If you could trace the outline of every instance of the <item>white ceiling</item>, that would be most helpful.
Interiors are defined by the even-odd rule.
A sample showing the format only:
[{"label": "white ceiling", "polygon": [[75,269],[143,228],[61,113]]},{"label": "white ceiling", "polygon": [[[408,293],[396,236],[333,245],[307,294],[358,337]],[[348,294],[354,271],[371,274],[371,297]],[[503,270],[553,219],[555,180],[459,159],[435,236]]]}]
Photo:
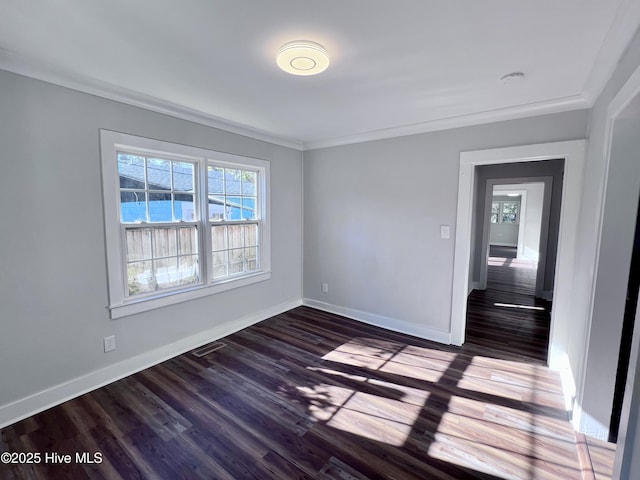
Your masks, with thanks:
[{"label": "white ceiling", "polygon": [[[640,22],[638,0],[328,0],[322,1],[288,0],[253,1],[217,0],[2,0],[0,7],[0,67],[107,97],[299,148],[312,148],[591,106]],[[277,68],[274,55],[282,44],[299,38],[321,43],[330,53],[331,64],[327,72],[311,77],[289,76]],[[505,85],[499,77],[514,71],[524,71],[526,79]]]}]

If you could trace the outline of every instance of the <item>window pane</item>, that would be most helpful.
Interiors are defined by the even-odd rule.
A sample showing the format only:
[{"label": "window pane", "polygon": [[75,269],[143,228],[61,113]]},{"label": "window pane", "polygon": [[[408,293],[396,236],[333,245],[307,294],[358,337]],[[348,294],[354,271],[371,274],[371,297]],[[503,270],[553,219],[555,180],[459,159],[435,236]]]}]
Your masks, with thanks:
[{"label": "window pane", "polygon": [[224,194],[224,168],[218,167],[208,166],[208,194]]},{"label": "window pane", "polygon": [[258,240],[257,242],[258,234],[258,225],[254,224],[244,225],[245,234],[244,241],[244,246],[254,246],[258,245]]},{"label": "window pane", "polygon": [[256,201],[255,197],[242,197],[242,210],[241,214],[243,219],[252,220],[256,220],[256,208],[255,210]]},{"label": "window pane", "polygon": [[167,160],[152,158],[147,158],[147,181],[149,190],[171,190],[171,162]]},{"label": "window pane", "polygon": [[127,259],[130,262],[151,259],[152,257],[151,240],[151,233],[150,229],[134,229],[130,230],[126,230],[126,237]]},{"label": "window pane", "polygon": [[146,202],[146,195],[144,192],[134,191],[120,191],[121,211],[121,223],[132,223],[144,221],[147,221]]},{"label": "window pane", "polygon": [[224,220],[224,197],[218,196],[209,196],[208,201],[209,221],[215,221]]},{"label": "window pane", "polygon": [[180,274],[179,274],[177,258],[172,258],[160,259],[154,261],[154,273],[158,289],[162,289],[171,288],[180,285]]},{"label": "window pane", "polygon": [[197,232],[197,227],[187,227],[183,228],[178,228],[178,254],[181,255],[194,254],[198,253]]},{"label": "window pane", "polygon": [[502,202],[502,223],[517,223],[517,217],[519,209],[519,202]]},{"label": "window pane", "polygon": [[187,256],[182,256],[178,257],[178,280],[180,285],[185,285],[197,283],[199,282],[200,274],[199,276],[198,255],[189,255]]},{"label": "window pane", "polygon": [[241,171],[234,169],[225,169],[225,193],[228,195],[237,194],[241,194]]},{"label": "window pane", "polygon": [[173,219],[172,210],[171,193],[149,193],[149,220],[152,222],[171,222]]},{"label": "window pane", "polygon": [[152,265],[152,261],[145,261],[143,262],[136,262],[128,264],[127,269],[128,295],[132,295],[155,291],[155,283],[153,275]]},{"label": "window pane", "polygon": [[251,247],[249,248],[245,248],[245,254],[244,252],[246,263],[246,271],[253,271],[257,269],[257,247]]},{"label": "window pane", "polygon": [[256,195],[256,190],[257,176],[256,172],[244,171],[242,173],[242,194],[245,195],[252,196]]},{"label": "window pane", "polygon": [[500,205],[498,202],[494,202],[493,204],[492,202],[491,215],[491,223],[498,223]]},{"label": "window pane", "polygon": [[229,248],[239,248],[244,247],[243,236],[244,225],[230,225],[228,228]]},{"label": "window pane", "polygon": [[226,220],[242,220],[241,214],[242,206],[242,198],[238,196],[227,196],[226,199]]},{"label": "window pane", "polygon": [[174,228],[156,228],[153,232],[153,246],[154,258],[177,256],[176,229]]},{"label": "window pane", "polygon": [[505,213],[517,213],[519,204],[518,202],[505,202],[503,203],[502,212]]},{"label": "window pane", "polygon": [[224,277],[228,275],[227,265],[228,251],[223,251],[221,252],[214,252],[212,256],[213,272],[213,277],[216,278]]},{"label": "window pane", "polygon": [[174,191],[185,192],[190,192],[194,191],[194,164],[183,162],[173,162],[173,173]]},{"label": "window pane", "polygon": [[186,257],[180,257],[180,262],[178,258],[167,258],[154,261],[156,283],[159,289],[173,288],[179,286],[197,283],[199,277],[197,265],[197,256],[190,256]]},{"label": "window pane", "polygon": [[182,194],[174,194],[174,217],[176,221],[195,221],[196,217],[195,212],[195,208],[194,195],[181,193]]},{"label": "window pane", "polygon": [[122,153],[117,153],[118,165],[118,169],[120,181],[120,188],[145,189],[145,172],[144,157]]},{"label": "window pane", "polygon": [[227,226],[214,226],[211,228],[212,242],[212,251],[225,250],[228,248],[227,239]]},{"label": "window pane", "polygon": [[243,265],[244,261],[244,249],[238,249],[234,250],[229,250],[229,274],[232,275],[238,273],[240,273],[244,271]]}]

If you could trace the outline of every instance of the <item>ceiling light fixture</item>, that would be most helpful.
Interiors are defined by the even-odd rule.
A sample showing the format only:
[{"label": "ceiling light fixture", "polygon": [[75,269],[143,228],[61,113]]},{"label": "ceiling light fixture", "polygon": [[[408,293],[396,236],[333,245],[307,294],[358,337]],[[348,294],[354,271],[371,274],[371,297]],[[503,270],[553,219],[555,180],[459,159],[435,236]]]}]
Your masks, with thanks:
[{"label": "ceiling light fixture", "polygon": [[308,41],[293,41],[282,46],[279,50],[277,56],[277,65],[286,72],[295,75],[308,76],[320,73],[327,69],[329,65],[329,59],[327,51],[320,45],[314,42]]}]

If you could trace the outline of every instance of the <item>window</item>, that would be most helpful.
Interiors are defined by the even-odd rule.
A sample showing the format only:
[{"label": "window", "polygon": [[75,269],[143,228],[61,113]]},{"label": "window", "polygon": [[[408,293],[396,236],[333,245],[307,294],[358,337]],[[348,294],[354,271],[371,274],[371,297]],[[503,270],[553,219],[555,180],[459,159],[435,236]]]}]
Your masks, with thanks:
[{"label": "window", "polygon": [[270,277],[270,261],[268,207],[269,162],[107,131],[101,131],[101,142],[110,306],[112,319],[265,280]]},{"label": "window", "polygon": [[491,223],[519,224],[519,215],[520,201],[492,201],[491,216]]}]

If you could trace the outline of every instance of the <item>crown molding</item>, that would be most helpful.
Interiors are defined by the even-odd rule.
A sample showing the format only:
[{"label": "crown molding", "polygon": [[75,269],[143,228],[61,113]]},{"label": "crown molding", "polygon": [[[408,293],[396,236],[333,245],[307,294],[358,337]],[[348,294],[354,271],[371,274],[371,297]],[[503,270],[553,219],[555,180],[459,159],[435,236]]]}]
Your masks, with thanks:
[{"label": "crown molding", "polygon": [[636,0],[623,0],[620,4],[608,31],[600,48],[582,91],[585,97],[591,104],[595,103],[613,74],[633,37],[637,34],[640,23],[640,3]]},{"label": "crown molding", "polygon": [[594,104],[587,95],[575,95],[551,100],[439,119],[334,138],[305,142],[281,137],[268,132],[250,127],[138,92],[120,87],[92,78],[61,71],[57,68],[44,62],[35,62],[0,48],[0,68],[15,73],[82,92],[178,118],[258,140],[302,151],[378,140],[477,125],[587,108]]},{"label": "crown molding", "polygon": [[55,67],[44,62],[34,61],[0,48],[0,68],[11,72],[107,99],[189,121],[258,140],[301,151],[303,147],[302,142],[280,137],[267,132],[234,122],[135,91],[113,85],[103,81],[85,76],[66,73]]},{"label": "crown molding", "polygon": [[584,95],[575,95],[546,101],[457,116],[384,129],[337,138],[316,141],[304,142],[304,151],[385,139],[464,127],[518,119],[542,115],[589,108],[593,105]]}]

